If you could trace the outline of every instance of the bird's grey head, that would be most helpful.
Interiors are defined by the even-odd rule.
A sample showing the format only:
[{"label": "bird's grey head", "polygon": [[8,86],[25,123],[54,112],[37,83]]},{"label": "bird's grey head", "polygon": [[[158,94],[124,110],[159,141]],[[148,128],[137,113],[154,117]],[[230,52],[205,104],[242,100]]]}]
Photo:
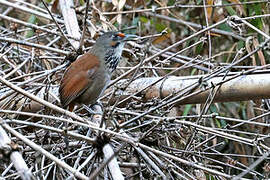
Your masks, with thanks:
[{"label": "bird's grey head", "polygon": [[95,52],[97,55],[101,55],[104,57],[100,57],[105,60],[105,64],[107,69],[111,72],[113,72],[116,68],[121,57],[124,46],[126,41],[132,40],[136,38],[138,36],[133,35],[130,35],[118,32],[106,32],[98,38],[95,45],[94,46]]}]

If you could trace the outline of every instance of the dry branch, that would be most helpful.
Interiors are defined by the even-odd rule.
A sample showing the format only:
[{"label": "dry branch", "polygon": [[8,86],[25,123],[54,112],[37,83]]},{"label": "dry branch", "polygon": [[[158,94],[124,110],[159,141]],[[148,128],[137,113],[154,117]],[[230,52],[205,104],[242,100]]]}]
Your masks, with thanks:
[{"label": "dry branch", "polygon": [[[32,178],[32,174],[21,154],[16,148],[17,145],[13,142],[11,140],[8,136],[4,129],[0,125],[0,149],[1,153],[0,156],[9,156],[11,162],[12,162],[16,169],[19,174],[23,180],[31,180]],[[1,119],[0,121],[2,123],[3,123]]]},{"label": "dry branch", "polygon": [[8,125],[6,124],[2,124],[2,126],[12,134],[34,149],[35,150],[41,153],[53,161],[60,166],[66,169],[72,173],[77,177],[81,179],[87,180],[88,178],[83,174],[79,172],[77,172],[77,170],[73,168],[63,161],[62,161],[56,157],[55,156],[44,149],[30,140],[19,133],[12,128]]},{"label": "dry branch", "polygon": [[[71,36],[77,38],[75,39],[80,39],[81,36],[79,27],[75,11],[73,1],[67,0],[61,0],[59,1],[60,5],[60,8],[62,12],[62,14],[64,18],[65,26],[67,29],[67,33]],[[70,40],[70,41],[75,48],[77,51],[79,47],[79,41],[74,40]]]},{"label": "dry branch", "polygon": [[[52,20],[50,16],[51,15],[45,14],[42,12],[37,11],[26,7],[24,6],[19,5],[11,2],[9,2],[5,0],[0,0],[0,4],[2,4],[8,7],[12,7],[24,12],[31,14],[33,14],[40,17],[47,19]],[[62,23],[64,23],[64,21],[58,18],[55,18],[57,22]]]},{"label": "dry branch", "polygon": [[[166,78],[143,78],[137,79],[130,84],[127,88],[125,92],[118,90],[116,94],[122,95],[121,99],[130,95],[133,95],[140,91],[144,89],[142,93],[145,100],[149,100],[155,98],[162,98],[179,93],[189,87],[195,84],[199,84],[199,88],[198,88],[192,92],[204,91],[200,93],[184,99],[177,103],[181,105],[186,104],[196,104],[205,102],[210,93],[211,89],[216,88],[217,84],[222,84],[215,97],[214,102],[242,101],[250,100],[265,99],[270,98],[270,79],[268,78],[270,74],[258,74],[254,75],[243,75],[241,76],[226,82],[224,82],[233,76],[227,76],[224,81],[222,77],[216,77],[204,82],[199,82],[205,76],[197,76],[179,77],[173,76]],[[120,86],[126,84],[128,80],[123,80],[119,82]],[[210,87],[211,88],[205,91],[203,90]],[[152,87],[151,84],[154,84]],[[155,84],[154,83],[160,81]]]},{"label": "dry branch", "polygon": [[124,180],[124,178],[118,164],[116,157],[115,157],[113,149],[110,144],[106,144],[103,148],[104,160],[104,162],[111,158],[112,158],[108,164],[108,167],[112,175],[112,178],[116,180]]}]

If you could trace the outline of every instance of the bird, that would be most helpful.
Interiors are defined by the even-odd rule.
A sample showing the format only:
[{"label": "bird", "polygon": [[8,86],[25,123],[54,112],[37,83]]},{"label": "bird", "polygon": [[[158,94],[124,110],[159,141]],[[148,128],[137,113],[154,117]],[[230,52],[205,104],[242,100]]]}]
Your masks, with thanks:
[{"label": "bird", "polygon": [[116,68],[122,55],[122,52],[126,41],[135,40],[138,36],[114,31],[110,31],[103,34],[96,40],[96,42],[89,51],[80,56],[73,62],[70,65],[65,71],[61,81],[59,89],[60,101],[63,108],[68,108],[68,110],[72,112],[76,104],[92,105],[96,103],[99,97],[102,95],[109,84],[112,74]]}]

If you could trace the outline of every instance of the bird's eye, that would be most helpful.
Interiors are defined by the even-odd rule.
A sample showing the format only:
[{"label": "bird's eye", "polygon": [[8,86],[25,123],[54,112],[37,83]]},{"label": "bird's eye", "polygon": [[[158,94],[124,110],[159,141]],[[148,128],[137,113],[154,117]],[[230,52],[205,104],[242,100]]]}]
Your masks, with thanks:
[{"label": "bird's eye", "polygon": [[114,41],[118,40],[118,38],[119,38],[117,34],[114,34],[112,38]]}]

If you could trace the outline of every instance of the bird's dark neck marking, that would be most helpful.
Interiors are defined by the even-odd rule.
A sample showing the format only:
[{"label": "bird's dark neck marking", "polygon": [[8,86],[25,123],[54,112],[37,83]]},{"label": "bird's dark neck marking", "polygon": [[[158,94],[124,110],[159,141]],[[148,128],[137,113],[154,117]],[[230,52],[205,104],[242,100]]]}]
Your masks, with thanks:
[{"label": "bird's dark neck marking", "polygon": [[117,48],[113,49],[108,49],[105,56],[105,65],[108,70],[112,73],[116,68],[118,64],[121,57],[122,52],[121,48],[119,53],[118,51],[120,50]]}]

